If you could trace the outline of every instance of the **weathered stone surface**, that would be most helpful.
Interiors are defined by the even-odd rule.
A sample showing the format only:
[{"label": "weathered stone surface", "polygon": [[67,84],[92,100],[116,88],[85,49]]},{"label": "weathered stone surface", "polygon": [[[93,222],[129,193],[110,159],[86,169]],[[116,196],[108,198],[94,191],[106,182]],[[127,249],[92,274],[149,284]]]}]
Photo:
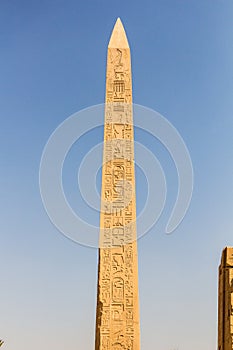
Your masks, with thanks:
[{"label": "weathered stone surface", "polygon": [[219,291],[218,314],[218,350],[233,350],[233,248],[227,247],[222,251],[222,256],[221,263],[219,267]]},{"label": "weathered stone surface", "polygon": [[98,275],[97,305],[95,350],[140,350],[139,316],[137,251],[136,230],[136,209],[135,186],[134,153],[134,136],[132,112],[132,84],[130,51],[126,35],[120,19],[118,19],[113,30],[108,49],[106,80],[106,96],[103,163],[100,226],[100,241]]}]

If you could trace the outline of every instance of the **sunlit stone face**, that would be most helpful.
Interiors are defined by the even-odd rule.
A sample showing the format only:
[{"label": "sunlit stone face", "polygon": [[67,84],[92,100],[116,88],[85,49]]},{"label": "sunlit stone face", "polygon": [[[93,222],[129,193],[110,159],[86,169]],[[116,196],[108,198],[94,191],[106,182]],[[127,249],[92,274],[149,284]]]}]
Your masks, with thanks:
[{"label": "sunlit stone face", "polygon": [[118,19],[113,30],[108,49],[106,77],[106,89],[105,122],[102,179],[101,209],[100,222],[100,238],[97,305],[96,326],[96,335],[95,350],[140,350],[138,290],[138,282],[136,218],[135,178],[134,161],[134,137],[132,107],[132,84],[130,51],[126,35],[121,21]]},{"label": "sunlit stone face", "polygon": [[233,350],[233,248],[228,247],[223,250],[221,264],[219,268],[219,293],[218,316],[218,350]]}]

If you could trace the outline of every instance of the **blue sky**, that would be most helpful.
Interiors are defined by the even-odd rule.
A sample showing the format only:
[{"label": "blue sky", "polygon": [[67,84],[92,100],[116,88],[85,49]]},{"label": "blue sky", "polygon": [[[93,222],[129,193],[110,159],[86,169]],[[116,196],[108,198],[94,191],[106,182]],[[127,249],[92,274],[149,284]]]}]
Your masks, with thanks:
[{"label": "blue sky", "polygon": [[[233,4],[231,0],[196,0],[94,1],[79,2],[71,0],[55,1],[1,0],[0,5],[0,63],[1,167],[1,180],[0,281],[0,338],[6,339],[5,349],[29,350],[50,349],[90,350],[94,348],[97,257],[97,250],[78,245],[62,236],[51,223],[44,210],[40,196],[38,179],[40,159],[44,146],[53,130],[70,115],[84,108],[104,102],[106,53],[108,41],[116,18],[121,16],[131,45],[134,102],[151,108],[161,113],[177,128],[189,149],[193,164],[195,183],[192,202],[186,217],[176,231],[170,236],[165,235],[164,229],[175,199],[177,182],[174,166],[160,144],[141,131],[135,129],[135,138],[153,151],[160,160],[168,181],[168,199],[163,213],[157,225],[139,241],[139,269],[141,332],[141,349],[209,350],[216,347],[217,315],[217,271],[222,248],[227,245],[233,245],[233,223],[232,218],[233,196],[232,184],[233,70],[233,33],[232,22]],[[83,153],[91,147],[92,136],[101,141],[103,130],[100,128],[74,148],[67,164],[66,179],[68,196],[75,202],[75,186],[74,166],[71,161],[77,155],[77,167],[80,160],[79,146]],[[137,195],[139,208],[145,198],[143,191],[139,189],[145,179],[138,172]]]}]

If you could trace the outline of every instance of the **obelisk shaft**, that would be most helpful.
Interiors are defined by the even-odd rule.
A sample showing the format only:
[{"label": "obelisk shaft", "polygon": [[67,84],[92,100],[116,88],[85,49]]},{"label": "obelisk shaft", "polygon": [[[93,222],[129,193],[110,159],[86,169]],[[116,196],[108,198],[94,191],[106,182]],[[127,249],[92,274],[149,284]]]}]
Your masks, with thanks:
[{"label": "obelisk shaft", "polygon": [[219,292],[218,317],[218,350],[233,350],[233,248],[227,247],[223,250],[221,262],[219,269]]},{"label": "obelisk shaft", "polygon": [[135,172],[134,167],[134,137],[132,113],[132,85],[130,51],[126,35],[121,21],[118,19],[113,30],[108,49],[106,80],[106,95],[102,181],[100,228],[100,241],[98,275],[96,328],[95,350],[116,350],[120,349],[139,350],[140,346],[138,284],[138,278],[136,228]]}]

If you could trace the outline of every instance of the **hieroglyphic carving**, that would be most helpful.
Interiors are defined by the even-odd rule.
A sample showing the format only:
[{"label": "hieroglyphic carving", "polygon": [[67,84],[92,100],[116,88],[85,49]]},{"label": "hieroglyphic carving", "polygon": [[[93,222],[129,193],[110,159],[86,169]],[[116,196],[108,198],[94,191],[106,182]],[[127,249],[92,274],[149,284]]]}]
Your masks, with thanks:
[{"label": "hieroglyphic carving", "polygon": [[218,317],[218,350],[233,350],[233,248],[228,247],[223,250],[221,264],[219,268],[219,294]]},{"label": "hieroglyphic carving", "polygon": [[[130,51],[122,24],[118,19],[109,43],[106,79],[106,94],[105,117],[103,163],[102,174],[101,214],[100,219],[100,239],[98,285],[96,332],[96,350],[139,350],[139,328],[138,283],[137,251],[136,234],[135,172],[134,167],[134,143],[132,109],[132,91],[130,57]],[[124,39],[119,39],[121,34]]]}]

